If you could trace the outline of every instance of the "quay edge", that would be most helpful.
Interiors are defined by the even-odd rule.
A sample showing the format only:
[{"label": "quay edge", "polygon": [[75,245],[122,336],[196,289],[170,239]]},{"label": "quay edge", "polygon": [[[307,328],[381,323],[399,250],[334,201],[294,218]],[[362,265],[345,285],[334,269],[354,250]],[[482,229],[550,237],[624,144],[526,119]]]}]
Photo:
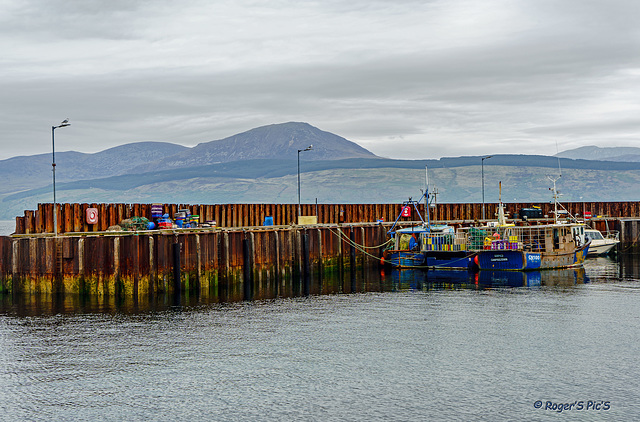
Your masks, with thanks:
[{"label": "quay edge", "polygon": [[[264,288],[264,283],[290,284],[290,280],[301,280],[299,288],[306,291],[308,281],[321,279],[324,272],[334,272],[341,269],[356,271],[367,265],[377,265],[381,249],[368,255],[348,241],[367,247],[383,245],[386,235],[386,225],[379,223],[366,224],[244,228],[182,231],[174,230],[86,234],[78,235],[69,233],[64,236],[0,236],[0,293],[48,295],[71,295],[125,298],[143,298],[161,294],[186,294],[237,300],[250,299]],[[179,268],[176,268],[172,250],[176,244],[179,251]],[[174,274],[179,274],[178,284]]]}]

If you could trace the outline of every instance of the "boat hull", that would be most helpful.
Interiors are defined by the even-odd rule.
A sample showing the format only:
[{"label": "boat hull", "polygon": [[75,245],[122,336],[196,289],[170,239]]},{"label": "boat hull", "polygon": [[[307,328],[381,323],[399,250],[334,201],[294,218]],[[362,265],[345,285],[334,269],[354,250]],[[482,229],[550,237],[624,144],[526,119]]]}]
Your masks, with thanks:
[{"label": "boat hull", "polygon": [[480,270],[524,271],[530,271],[546,269],[565,268],[583,264],[588,252],[589,246],[588,244],[571,252],[553,252],[549,253],[541,252],[532,252],[521,250],[487,250],[479,251],[476,258],[474,260]]},{"label": "boat hull", "polygon": [[424,265],[430,268],[437,269],[444,269],[465,270],[474,268],[474,264],[473,259],[474,253],[469,251],[425,251]]},{"label": "boat hull", "polygon": [[620,241],[601,241],[599,244],[596,240],[592,240],[590,247],[589,246],[588,256],[596,256],[605,255],[609,253]]}]

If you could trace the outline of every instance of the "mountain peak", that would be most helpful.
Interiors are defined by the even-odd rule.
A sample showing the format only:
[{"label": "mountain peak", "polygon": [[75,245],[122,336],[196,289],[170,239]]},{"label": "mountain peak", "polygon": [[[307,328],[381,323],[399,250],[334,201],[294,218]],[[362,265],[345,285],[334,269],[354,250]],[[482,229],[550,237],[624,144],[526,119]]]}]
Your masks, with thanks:
[{"label": "mountain peak", "polygon": [[377,158],[377,156],[353,142],[334,134],[319,129],[305,122],[287,122],[258,127],[223,139],[201,143],[190,149],[147,165],[138,167],[131,172],[141,172],[159,168],[164,169],[198,166],[219,163],[255,159],[297,159],[298,151],[313,145],[313,149],[300,155],[300,160],[329,160],[351,158]]}]

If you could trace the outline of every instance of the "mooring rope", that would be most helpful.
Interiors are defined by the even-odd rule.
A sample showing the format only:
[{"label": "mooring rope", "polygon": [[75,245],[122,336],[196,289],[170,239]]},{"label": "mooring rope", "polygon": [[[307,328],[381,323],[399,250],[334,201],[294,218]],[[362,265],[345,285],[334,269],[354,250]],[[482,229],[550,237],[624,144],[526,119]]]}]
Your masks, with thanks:
[{"label": "mooring rope", "polygon": [[[382,244],[377,246],[372,246],[368,247],[357,243],[349,238],[345,233],[340,230],[336,233],[333,229],[329,229],[331,233],[335,235],[339,238],[344,240],[364,254],[372,258],[376,259],[380,259],[380,258],[366,251],[365,249],[375,249],[379,248],[384,247],[392,242],[394,238],[391,238]],[[430,266],[411,266],[410,268],[422,269],[425,268],[438,268],[447,264],[443,264]],[[461,258],[453,262],[453,263],[465,260],[472,257],[476,256],[478,252],[475,252],[470,255]],[[415,258],[409,257],[405,260],[415,260]],[[402,267],[399,265],[393,265],[396,267]],[[452,262],[447,263],[450,265]]]},{"label": "mooring rope", "polygon": [[367,247],[359,244],[352,240],[344,233],[339,229],[337,234],[333,229],[329,229],[332,233],[338,237],[338,238],[343,239],[348,243],[353,246],[361,252],[366,255],[372,258],[376,259],[380,259],[379,257],[372,254],[366,251],[366,249],[374,249],[383,247],[387,245],[393,241],[392,238],[380,245]]},{"label": "mooring rope", "polygon": [[[460,258],[459,259],[448,263],[449,264],[465,260],[472,257],[476,256],[479,253],[477,252],[473,252],[473,253],[467,256]],[[446,265],[443,263],[444,264],[429,266],[427,266],[427,268],[431,268],[431,267],[435,268]]]},{"label": "mooring rope", "polygon": [[627,247],[622,249],[621,251],[623,252],[632,248],[637,245],[639,238],[640,240],[640,232],[638,235],[632,243]]}]

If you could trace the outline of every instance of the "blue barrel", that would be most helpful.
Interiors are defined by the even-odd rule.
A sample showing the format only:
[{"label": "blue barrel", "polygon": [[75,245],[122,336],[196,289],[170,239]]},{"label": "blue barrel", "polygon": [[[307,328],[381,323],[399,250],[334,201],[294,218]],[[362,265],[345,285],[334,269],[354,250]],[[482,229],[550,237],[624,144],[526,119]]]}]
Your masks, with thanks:
[{"label": "blue barrel", "polygon": [[266,216],[263,225],[266,226],[272,226],[274,225],[273,221],[273,217],[271,216]]}]

